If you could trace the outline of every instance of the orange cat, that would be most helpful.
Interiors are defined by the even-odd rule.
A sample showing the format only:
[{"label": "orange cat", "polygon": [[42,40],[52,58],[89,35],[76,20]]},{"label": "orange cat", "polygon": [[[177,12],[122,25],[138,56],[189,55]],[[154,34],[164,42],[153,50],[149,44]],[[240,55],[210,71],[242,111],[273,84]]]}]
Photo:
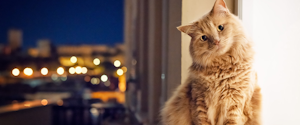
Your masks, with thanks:
[{"label": "orange cat", "polygon": [[245,35],[240,20],[234,15],[230,13],[224,1],[222,0],[217,0],[211,12],[203,16],[202,18],[191,24],[178,27],[179,30],[187,34],[191,37],[190,49],[190,53],[193,59],[193,63],[190,68],[189,76],[186,82],[179,86],[174,94],[166,103],[161,113],[162,117],[162,121],[164,125],[261,125],[260,111],[261,109],[261,99],[260,88],[257,84],[257,77],[255,72],[252,67],[254,53],[252,47],[252,43]]}]

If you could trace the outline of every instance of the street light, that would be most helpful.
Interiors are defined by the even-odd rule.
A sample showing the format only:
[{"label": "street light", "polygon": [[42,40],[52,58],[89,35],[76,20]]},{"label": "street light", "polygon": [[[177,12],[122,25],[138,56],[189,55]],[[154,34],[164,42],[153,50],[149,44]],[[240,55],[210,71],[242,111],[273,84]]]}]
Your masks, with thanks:
[{"label": "street light", "polygon": [[76,56],[72,56],[70,59],[70,60],[72,63],[76,63],[77,61],[77,57]]},{"label": "street light", "polygon": [[33,74],[33,70],[32,69],[27,67],[27,68],[24,69],[23,73],[28,76],[31,76]]},{"label": "street light", "polygon": [[101,81],[106,82],[108,79],[107,75],[102,75],[101,77]]},{"label": "street light", "polygon": [[123,66],[122,69],[124,72],[127,72],[127,67]]},{"label": "street light", "polygon": [[43,75],[47,75],[48,73],[48,69],[45,67],[41,69],[41,74]]},{"label": "street light", "polygon": [[122,69],[118,69],[117,72],[117,73],[119,76],[123,75],[124,71]]},{"label": "street light", "polygon": [[121,62],[119,60],[115,60],[114,63],[115,68],[116,67],[120,67],[121,66]]},{"label": "street light", "polygon": [[18,68],[14,68],[12,71],[12,75],[17,76],[20,74],[20,70]]},{"label": "street light", "polygon": [[57,67],[57,74],[61,75],[64,74],[64,68],[63,67],[59,67],[58,69]]},{"label": "street light", "polygon": [[93,61],[93,62],[95,65],[99,65],[101,61],[99,60],[101,59],[95,58]]},{"label": "street light", "polygon": [[69,70],[70,75],[71,74],[75,74],[75,70],[76,71],[74,67],[70,67]]},{"label": "street light", "polygon": [[75,69],[75,72],[78,74],[82,73],[82,70],[81,66],[77,66]]},{"label": "street light", "polygon": [[41,103],[44,107],[45,106],[48,104],[48,100],[44,99],[42,101],[41,99]]},{"label": "street light", "polygon": [[88,70],[86,67],[82,67],[82,72],[81,70],[82,74],[86,74]]},{"label": "street light", "polygon": [[92,84],[95,85],[99,84],[100,82],[99,78],[92,78],[91,81]]}]

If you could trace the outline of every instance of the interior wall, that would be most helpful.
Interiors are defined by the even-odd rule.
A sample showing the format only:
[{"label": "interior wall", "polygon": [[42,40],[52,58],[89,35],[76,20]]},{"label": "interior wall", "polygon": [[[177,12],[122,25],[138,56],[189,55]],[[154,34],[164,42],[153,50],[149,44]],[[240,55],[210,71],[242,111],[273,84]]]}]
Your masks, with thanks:
[{"label": "interior wall", "polygon": [[[200,18],[205,14],[209,12],[212,8],[214,4],[215,0],[182,0],[182,25],[185,25],[190,23]],[[189,52],[190,37],[187,35],[182,33],[182,44],[181,42],[182,47],[181,54],[182,52],[181,65],[182,63],[181,70],[181,83],[183,83],[186,79],[188,75],[188,69],[192,62]],[[235,12],[235,0],[225,0],[227,5],[227,6],[231,12]]]}]

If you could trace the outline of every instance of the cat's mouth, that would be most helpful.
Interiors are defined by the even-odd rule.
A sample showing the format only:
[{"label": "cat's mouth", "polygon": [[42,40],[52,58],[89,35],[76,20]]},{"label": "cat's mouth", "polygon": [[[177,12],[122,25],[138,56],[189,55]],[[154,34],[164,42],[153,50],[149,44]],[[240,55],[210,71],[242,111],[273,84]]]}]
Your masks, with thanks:
[{"label": "cat's mouth", "polygon": [[215,45],[216,50],[218,51],[222,50],[223,46],[219,44],[217,45]]}]

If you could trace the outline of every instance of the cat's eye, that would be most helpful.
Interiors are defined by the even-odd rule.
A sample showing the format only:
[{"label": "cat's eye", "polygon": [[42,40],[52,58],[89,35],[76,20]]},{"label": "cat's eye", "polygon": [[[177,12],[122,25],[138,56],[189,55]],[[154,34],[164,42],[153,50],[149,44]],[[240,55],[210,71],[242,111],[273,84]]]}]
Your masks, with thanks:
[{"label": "cat's eye", "polygon": [[201,36],[201,40],[204,41],[206,41],[208,39],[206,35],[202,35],[204,36]]},{"label": "cat's eye", "polygon": [[218,28],[218,30],[219,32],[224,30],[224,26],[223,25],[219,25]]}]

